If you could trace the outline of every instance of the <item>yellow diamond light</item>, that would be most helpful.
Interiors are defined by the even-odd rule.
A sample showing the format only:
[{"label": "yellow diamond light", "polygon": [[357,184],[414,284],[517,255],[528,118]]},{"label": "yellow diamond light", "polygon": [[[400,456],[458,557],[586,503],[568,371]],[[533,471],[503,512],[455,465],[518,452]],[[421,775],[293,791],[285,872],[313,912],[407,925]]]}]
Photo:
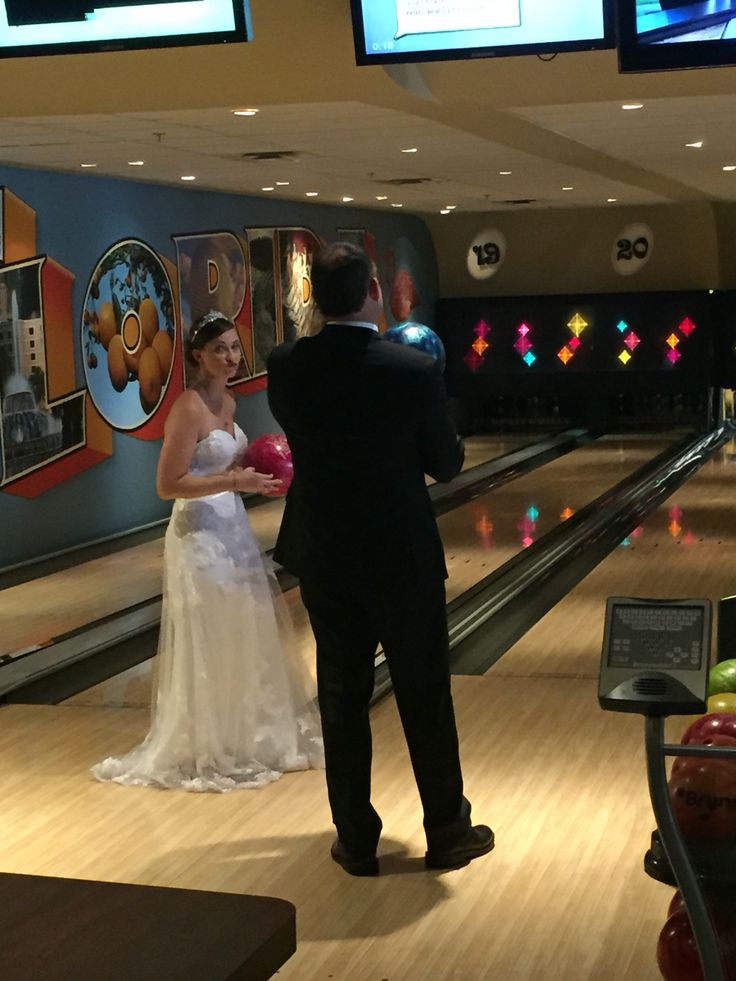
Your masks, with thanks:
[{"label": "yellow diamond light", "polygon": [[673,349],[679,344],[680,340],[673,332],[667,339],[666,343]]},{"label": "yellow diamond light", "polygon": [[572,332],[578,338],[585,328],[589,326],[588,324],[580,314],[576,313],[567,325]]},{"label": "yellow diamond light", "polygon": [[482,356],[489,346],[485,339],[479,336],[471,346],[476,353],[480,356]]},{"label": "yellow diamond light", "polygon": [[567,346],[564,346],[558,353],[558,358],[566,365],[573,356],[573,354]]},{"label": "yellow diamond light", "polygon": [[618,357],[624,366],[631,360],[632,355],[627,350],[623,350]]}]

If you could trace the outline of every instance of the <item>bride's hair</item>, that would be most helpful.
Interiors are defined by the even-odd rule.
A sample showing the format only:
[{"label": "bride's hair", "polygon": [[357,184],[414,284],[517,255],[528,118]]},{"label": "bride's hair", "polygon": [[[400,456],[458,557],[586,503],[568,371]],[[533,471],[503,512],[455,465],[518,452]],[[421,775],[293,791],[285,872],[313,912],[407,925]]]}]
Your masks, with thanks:
[{"label": "bride's hair", "polygon": [[197,367],[197,362],[193,355],[193,351],[203,348],[208,342],[235,327],[235,323],[219,311],[211,310],[196,321],[191,327],[184,345],[185,358],[190,365]]}]

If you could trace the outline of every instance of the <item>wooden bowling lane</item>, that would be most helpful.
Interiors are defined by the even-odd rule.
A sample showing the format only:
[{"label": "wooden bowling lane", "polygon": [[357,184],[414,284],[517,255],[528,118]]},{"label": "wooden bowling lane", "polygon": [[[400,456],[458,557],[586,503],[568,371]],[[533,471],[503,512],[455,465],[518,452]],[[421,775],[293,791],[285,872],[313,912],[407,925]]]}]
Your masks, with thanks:
[{"label": "wooden bowling lane", "polygon": [[509,483],[496,488],[439,518],[439,525],[445,549],[449,577],[447,585],[449,599],[455,598],[575,512],[654,457],[683,434],[673,434],[654,437],[632,435],[603,437]]},{"label": "wooden bowling lane", "polygon": [[[163,541],[163,537],[77,565],[72,564],[66,569],[0,590],[3,617],[0,655],[47,643],[59,636],[158,596],[161,592]],[[530,442],[532,438],[516,435],[506,437],[484,436],[468,439],[465,464],[466,469],[502,455]],[[273,499],[249,508],[249,520],[263,552],[274,546],[283,510],[283,499]]]},{"label": "wooden bowling lane", "polygon": [[613,595],[680,598],[689,597],[717,599],[736,593],[736,510],[733,503],[736,490],[736,441],[731,441],[644,521],[642,528],[633,530],[626,540],[494,665],[490,672],[501,676],[529,677],[597,678],[606,598]]},{"label": "wooden bowling lane", "polygon": [[[530,533],[528,511],[533,506],[540,510],[534,531],[539,535],[558,523],[565,508],[575,509],[587,503],[662,450],[667,445],[667,438],[610,437],[581,448],[442,516],[439,521],[446,552],[449,577],[447,584],[448,599],[454,598],[523,549],[523,539]],[[146,662],[71,698],[68,702],[81,705],[145,705],[151,702],[152,662]],[[305,612],[295,588],[282,597],[294,627],[291,645],[292,656],[313,669],[313,641]],[[490,532],[486,520],[494,525]]]}]

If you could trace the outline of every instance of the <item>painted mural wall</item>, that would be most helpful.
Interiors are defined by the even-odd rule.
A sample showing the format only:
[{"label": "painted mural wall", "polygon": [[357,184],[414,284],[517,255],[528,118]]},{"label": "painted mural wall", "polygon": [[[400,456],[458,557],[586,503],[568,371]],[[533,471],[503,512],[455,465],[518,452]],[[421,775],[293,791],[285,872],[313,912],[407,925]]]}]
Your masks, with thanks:
[{"label": "painted mural wall", "polygon": [[409,318],[432,325],[437,294],[436,262],[431,239],[422,221],[409,217],[158,186],[92,177],[0,168],[0,569],[165,519],[171,507],[155,494],[155,469],[167,411],[187,383],[181,344],[194,320],[214,308],[236,321],[244,353],[234,385],[238,422],[251,438],[277,429],[266,404],[266,358],[276,344],[309,333],[314,319],[310,280],[311,261],[323,240],[348,239],[364,246],[377,263],[386,298],[385,327]]}]

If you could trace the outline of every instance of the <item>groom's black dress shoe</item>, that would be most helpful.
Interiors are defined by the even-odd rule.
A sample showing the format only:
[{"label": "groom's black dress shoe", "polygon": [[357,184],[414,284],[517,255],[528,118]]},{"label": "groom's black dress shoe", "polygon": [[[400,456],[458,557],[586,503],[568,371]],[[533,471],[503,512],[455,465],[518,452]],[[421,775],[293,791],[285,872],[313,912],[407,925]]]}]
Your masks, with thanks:
[{"label": "groom's black dress shoe", "polygon": [[359,858],[351,855],[346,851],[339,838],[334,841],[331,847],[331,857],[337,863],[348,873],[355,876],[377,876],[379,873],[379,867],[378,860],[375,854]]},{"label": "groom's black dress shoe", "polygon": [[456,868],[467,864],[473,859],[488,853],[493,849],[495,842],[494,832],[488,827],[484,825],[477,825],[469,828],[462,837],[452,843],[434,847],[430,846],[425,855],[425,865],[431,869],[443,869]]}]

